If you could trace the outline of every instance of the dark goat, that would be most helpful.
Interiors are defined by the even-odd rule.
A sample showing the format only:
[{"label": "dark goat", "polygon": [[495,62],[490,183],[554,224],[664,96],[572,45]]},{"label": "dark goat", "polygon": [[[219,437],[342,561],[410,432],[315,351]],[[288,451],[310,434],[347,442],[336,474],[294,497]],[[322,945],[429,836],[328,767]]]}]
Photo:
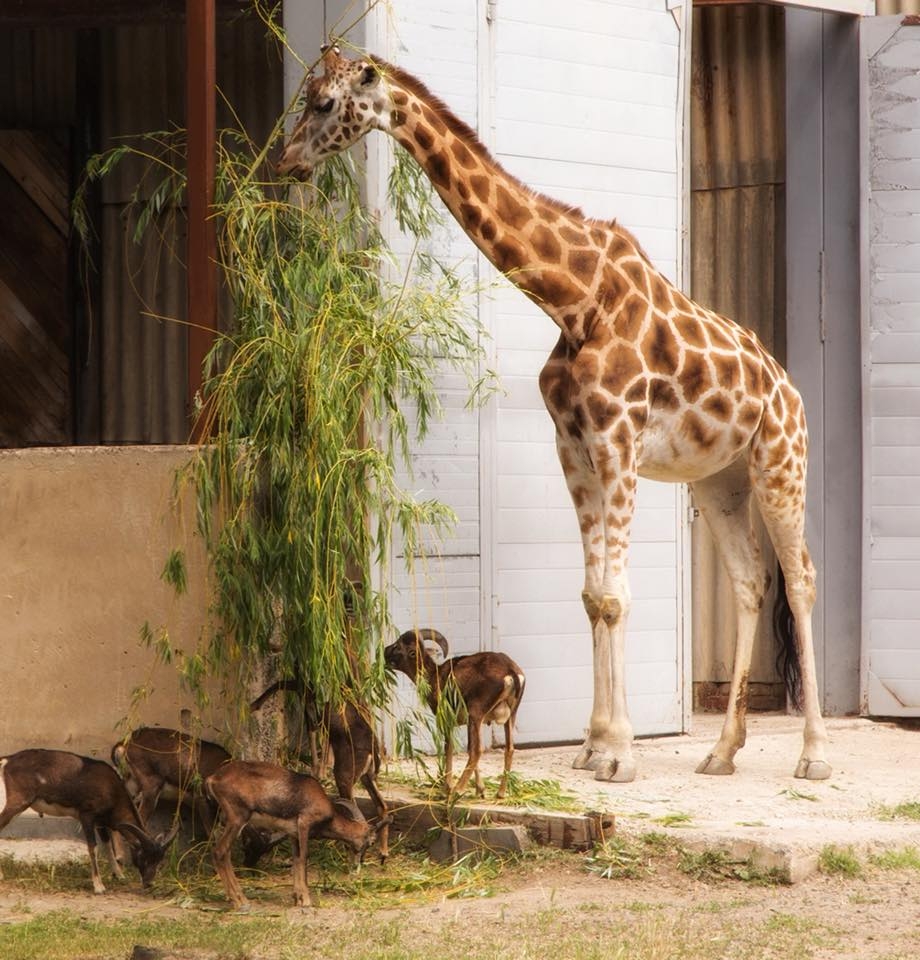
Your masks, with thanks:
[{"label": "dark goat", "polygon": [[235,907],[242,909],[247,906],[247,900],[231,864],[230,853],[233,842],[247,824],[283,831],[294,839],[292,871],[295,905],[311,906],[306,870],[308,841],[311,836],[343,840],[351,847],[359,864],[366,849],[374,840],[379,824],[372,824],[362,817],[354,804],[343,800],[332,801],[316,778],[264,762],[230,761],[205,780],[206,793],[219,807],[223,828],[214,846],[214,863],[229,898]]},{"label": "dark goat", "polygon": [[[94,893],[106,892],[99,873],[96,855],[96,831],[105,843],[111,843],[113,831],[121,835],[130,848],[133,863],[140,873],[144,887],[149,887],[175,833],[175,828],[167,837],[154,839],[148,835],[125,785],[112,767],[101,761],[64,751],[40,749],[28,749],[0,758],[0,831],[28,807],[43,815],[72,817],[80,822],[88,849]],[[121,875],[119,866],[113,860],[113,868]]]},{"label": "dark goat", "polygon": [[406,631],[384,651],[386,665],[404,673],[417,684],[421,676],[427,684],[427,703],[436,715],[440,701],[453,687],[459,695],[463,708],[458,712],[457,723],[467,722],[468,736],[468,762],[453,791],[451,790],[453,747],[451,733],[445,737],[445,785],[449,793],[462,791],[474,773],[477,795],[483,796],[484,792],[479,767],[481,752],[481,727],[483,723],[499,723],[505,726],[504,772],[496,796],[501,799],[505,794],[513,756],[513,727],[525,685],[525,677],[520,667],[508,656],[499,652],[481,652],[453,657],[437,663],[425,648],[426,644],[435,644],[446,658],[448,650],[447,641],[441,633],[431,628]]},{"label": "dark goat", "polygon": [[[378,836],[381,861],[385,861],[388,855],[387,807],[375,780],[380,768],[379,744],[371,722],[354,704],[347,702],[337,709],[328,704],[318,710],[312,692],[293,679],[275,681],[251,705],[252,710],[259,710],[269,697],[282,690],[299,693],[303,706],[305,727],[312,732],[326,732],[333,755],[333,777],[340,797],[353,803],[355,782],[360,780],[375,806],[377,816],[383,825]],[[319,765],[319,757],[313,756],[314,769]]]},{"label": "dark goat", "polygon": [[[133,732],[127,740],[117,743],[112,749],[112,760],[116,768],[127,770],[127,786],[135,788],[142,823],[148,823],[161,797],[189,804],[198,816],[207,835],[212,832],[216,811],[213,804],[203,793],[203,780],[232,759],[228,751],[218,744],[170,728],[142,727]],[[271,846],[269,835],[249,828],[243,835],[244,864],[252,868]]]}]

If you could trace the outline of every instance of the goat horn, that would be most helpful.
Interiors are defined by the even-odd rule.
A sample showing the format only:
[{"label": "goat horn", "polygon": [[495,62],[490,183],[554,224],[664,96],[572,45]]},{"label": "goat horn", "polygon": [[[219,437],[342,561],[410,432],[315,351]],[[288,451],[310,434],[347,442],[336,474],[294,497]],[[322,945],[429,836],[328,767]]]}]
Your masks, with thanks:
[{"label": "goat horn", "polygon": [[155,841],[142,829],[136,825],[128,822],[116,824],[114,829],[123,835],[130,834],[136,838],[146,850],[151,850],[156,849],[157,845]]},{"label": "goat horn", "polygon": [[448,657],[448,642],[444,635],[435,629],[431,628],[423,628],[416,631],[416,635],[419,641],[423,643],[431,643],[439,647],[444,657]]},{"label": "goat horn", "polygon": [[351,819],[355,821],[364,821],[366,819],[355,801],[340,797],[333,800],[333,805],[342,809],[347,815]]}]

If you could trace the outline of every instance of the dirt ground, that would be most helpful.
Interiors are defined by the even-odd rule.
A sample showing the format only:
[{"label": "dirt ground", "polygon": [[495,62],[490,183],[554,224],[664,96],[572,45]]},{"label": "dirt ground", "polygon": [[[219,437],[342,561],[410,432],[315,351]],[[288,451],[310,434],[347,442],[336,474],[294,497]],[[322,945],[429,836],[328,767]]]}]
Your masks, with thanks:
[{"label": "dirt ground", "polygon": [[[690,911],[705,928],[705,916],[730,911],[732,925],[740,932],[768,915],[838,932],[813,946],[806,956],[821,960],[897,960],[920,957],[920,874],[914,870],[867,869],[856,879],[813,872],[818,853],[825,847],[851,848],[862,860],[883,850],[920,850],[920,821],[883,819],[884,813],[899,804],[920,800],[920,730],[859,719],[829,720],[831,780],[814,783],[796,780],[791,775],[800,750],[801,720],[771,715],[750,718],[747,745],[737,758],[737,771],[733,777],[700,777],[692,772],[717,736],[721,717],[698,717],[693,735],[642,740],[637,744],[638,776],[632,784],[603,784],[570,767],[575,747],[518,750],[514,769],[528,779],[554,779],[593,808],[615,813],[620,835],[637,836],[646,831],[672,834],[685,844],[740,850],[759,844],[808,867],[792,886],[760,886],[736,881],[720,883],[695,879],[671,866],[659,866],[652,876],[610,881],[588,871],[578,857],[545,859],[511,872],[491,897],[398,908],[401,922],[422,938],[428,928],[452,920],[483,933],[553,912],[560,917],[584,915],[586,911]],[[0,925],[52,910],[76,910],[97,918],[181,914],[181,907],[123,891],[107,896],[43,893],[27,898],[0,881]],[[82,858],[86,849],[72,840],[2,840],[0,854],[34,857],[58,857],[67,850]],[[351,913],[332,901],[301,922],[328,930],[350,923]],[[500,751],[485,757],[486,775],[499,772]],[[770,953],[712,951],[714,956],[762,957]],[[726,936],[723,924],[710,931],[714,942]]]}]

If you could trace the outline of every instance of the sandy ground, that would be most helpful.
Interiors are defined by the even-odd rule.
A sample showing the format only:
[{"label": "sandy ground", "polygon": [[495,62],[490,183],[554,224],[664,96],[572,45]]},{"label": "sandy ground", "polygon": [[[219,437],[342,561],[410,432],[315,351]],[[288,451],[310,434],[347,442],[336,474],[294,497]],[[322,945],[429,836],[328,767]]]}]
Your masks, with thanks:
[{"label": "sandy ground", "polygon": [[[825,845],[852,846],[861,853],[920,844],[920,821],[879,819],[879,811],[907,801],[920,801],[920,729],[857,718],[827,720],[832,778],[826,781],[803,781],[791,776],[801,749],[801,718],[771,714],[749,716],[747,744],[736,757],[736,773],[727,777],[699,776],[693,771],[718,737],[723,717],[716,715],[696,715],[692,734],[645,739],[636,742],[637,778],[630,784],[596,782],[590,772],[571,769],[577,746],[517,749],[513,770],[528,779],[552,779],[594,809],[615,814],[618,828],[628,832],[654,830],[675,833],[685,842],[698,841],[702,843],[749,842],[804,855],[818,853]],[[57,821],[74,839],[5,839],[8,835],[28,833],[36,827],[55,828],[53,821],[40,824],[22,817],[8,828],[0,840],[0,852],[28,858],[59,858],[64,855],[86,856],[74,821]],[[482,763],[485,776],[496,776],[501,770],[502,750],[485,753]],[[458,771],[464,759],[462,755],[454,760]]]},{"label": "sandy ground", "polygon": [[[717,738],[721,717],[699,716],[692,735],[642,740],[637,745],[638,776],[632,784],[600,784],[587,772],[570,769],[577,747],[521,749],[515,755],[515,771],[529,779],[553,779],[593,808],[614,813],[620,833],[669,832],[686,844],[741,848],[751,844],[782,852],[791,863],[813,862],[826,845],[852,848],[861,855],[886,849],[920,848],[920,821],[879,819],[881,811],[920,798],[920,730],[859,719],[829,720],[831,781],[798,781],[791,775],[801,748],[801,719],[763,714],[750,719],[747,745],[737,758],[737,771],[732,777],[701,777],[692,771]],[[511,925],[538,926],[551,910],[555,929],[582,924],[588,915],[632,924],[650,915],[677,924],[699,925],[718,957],[766,957],[761,940],[765,923],[773,916],[779,925],[801,924],[803,929],[835,931],[817,938],[803,955],[818,960],[911,960],[920,955],[920,888],[915,871],[870,870],[856,881],[807,871],[793,887],[695,881],[667,864],[658,866],[653,876],[611,882],[587,871],[578,857],[521,867],[489,898],[428,904],[379,913],[383,922],[393,912],[409,938],[422,942],[447,922],[501,941]],[[142,895],[138,883],[97,898],[90,893],[23,892],[0,881],[0,924],[17,924],[45,911],[64,910],[101,920],[179,916],[186,907]],[[0,854],[52,860],[68,856],[85,859],[85,847],[78,839],[0,839]],[[323,934],[355,922],[349,907],[326,896],[319,911],[304,915],[281,908],[280,915]],[[501,770],[501,750],[484,757],[484,772],[490,777]],[[216,954],[206,951],[174,954],[182,959],[215,960]],[[22,817],[20,830],[55,825]],[[278,902],[255,907],[279,915]],[[672,944],[667,956],[682,955]]]}]

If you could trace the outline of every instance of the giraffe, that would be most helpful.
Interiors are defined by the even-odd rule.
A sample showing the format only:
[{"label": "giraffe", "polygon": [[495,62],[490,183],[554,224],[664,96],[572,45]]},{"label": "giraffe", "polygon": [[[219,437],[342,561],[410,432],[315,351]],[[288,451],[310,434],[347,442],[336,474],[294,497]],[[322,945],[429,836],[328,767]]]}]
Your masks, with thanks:
[{"label": "giraffe", "polygon": [[278,173],[306,180],[318,162],[352,145],[373,128],[386,132],[414,157],[449,210],[478,249],[559,327],[559,338],[538,378],[542,396],[555,426],[557,452],[581,531],[585,572],[582,598],[593,638],[593,702],[586,738],[572,766],[593,771],[597,780],[628,782],[636,776],[624,680],[625,631],[630,604],[627,558],[638,476],[690,484],[696,505],[714,533],[735,596],[737,637],[727,713],[718,741],[696,769],[699,774],[733,774],[735,753],[744,745],[749,673],[756,622],[769,580],[750,523],[755,503],[771,538],[784,576],[787,602],[794,621],[804,720],[803,749],[793,775],[814,780],[830,777],[825,728],[819,704],[811,621],[817,581],[804,538],[807,432],[802,400],[783,369],[752,332],[690,300],[657,271],[632,234],[617,223],[588,218],[578,209],[534,192],[505,171],[465,123],[410,73],[374,57],[347,58],[334,46],[323,48],[322,75],[307,78],[304,110],[279,159]]}]

